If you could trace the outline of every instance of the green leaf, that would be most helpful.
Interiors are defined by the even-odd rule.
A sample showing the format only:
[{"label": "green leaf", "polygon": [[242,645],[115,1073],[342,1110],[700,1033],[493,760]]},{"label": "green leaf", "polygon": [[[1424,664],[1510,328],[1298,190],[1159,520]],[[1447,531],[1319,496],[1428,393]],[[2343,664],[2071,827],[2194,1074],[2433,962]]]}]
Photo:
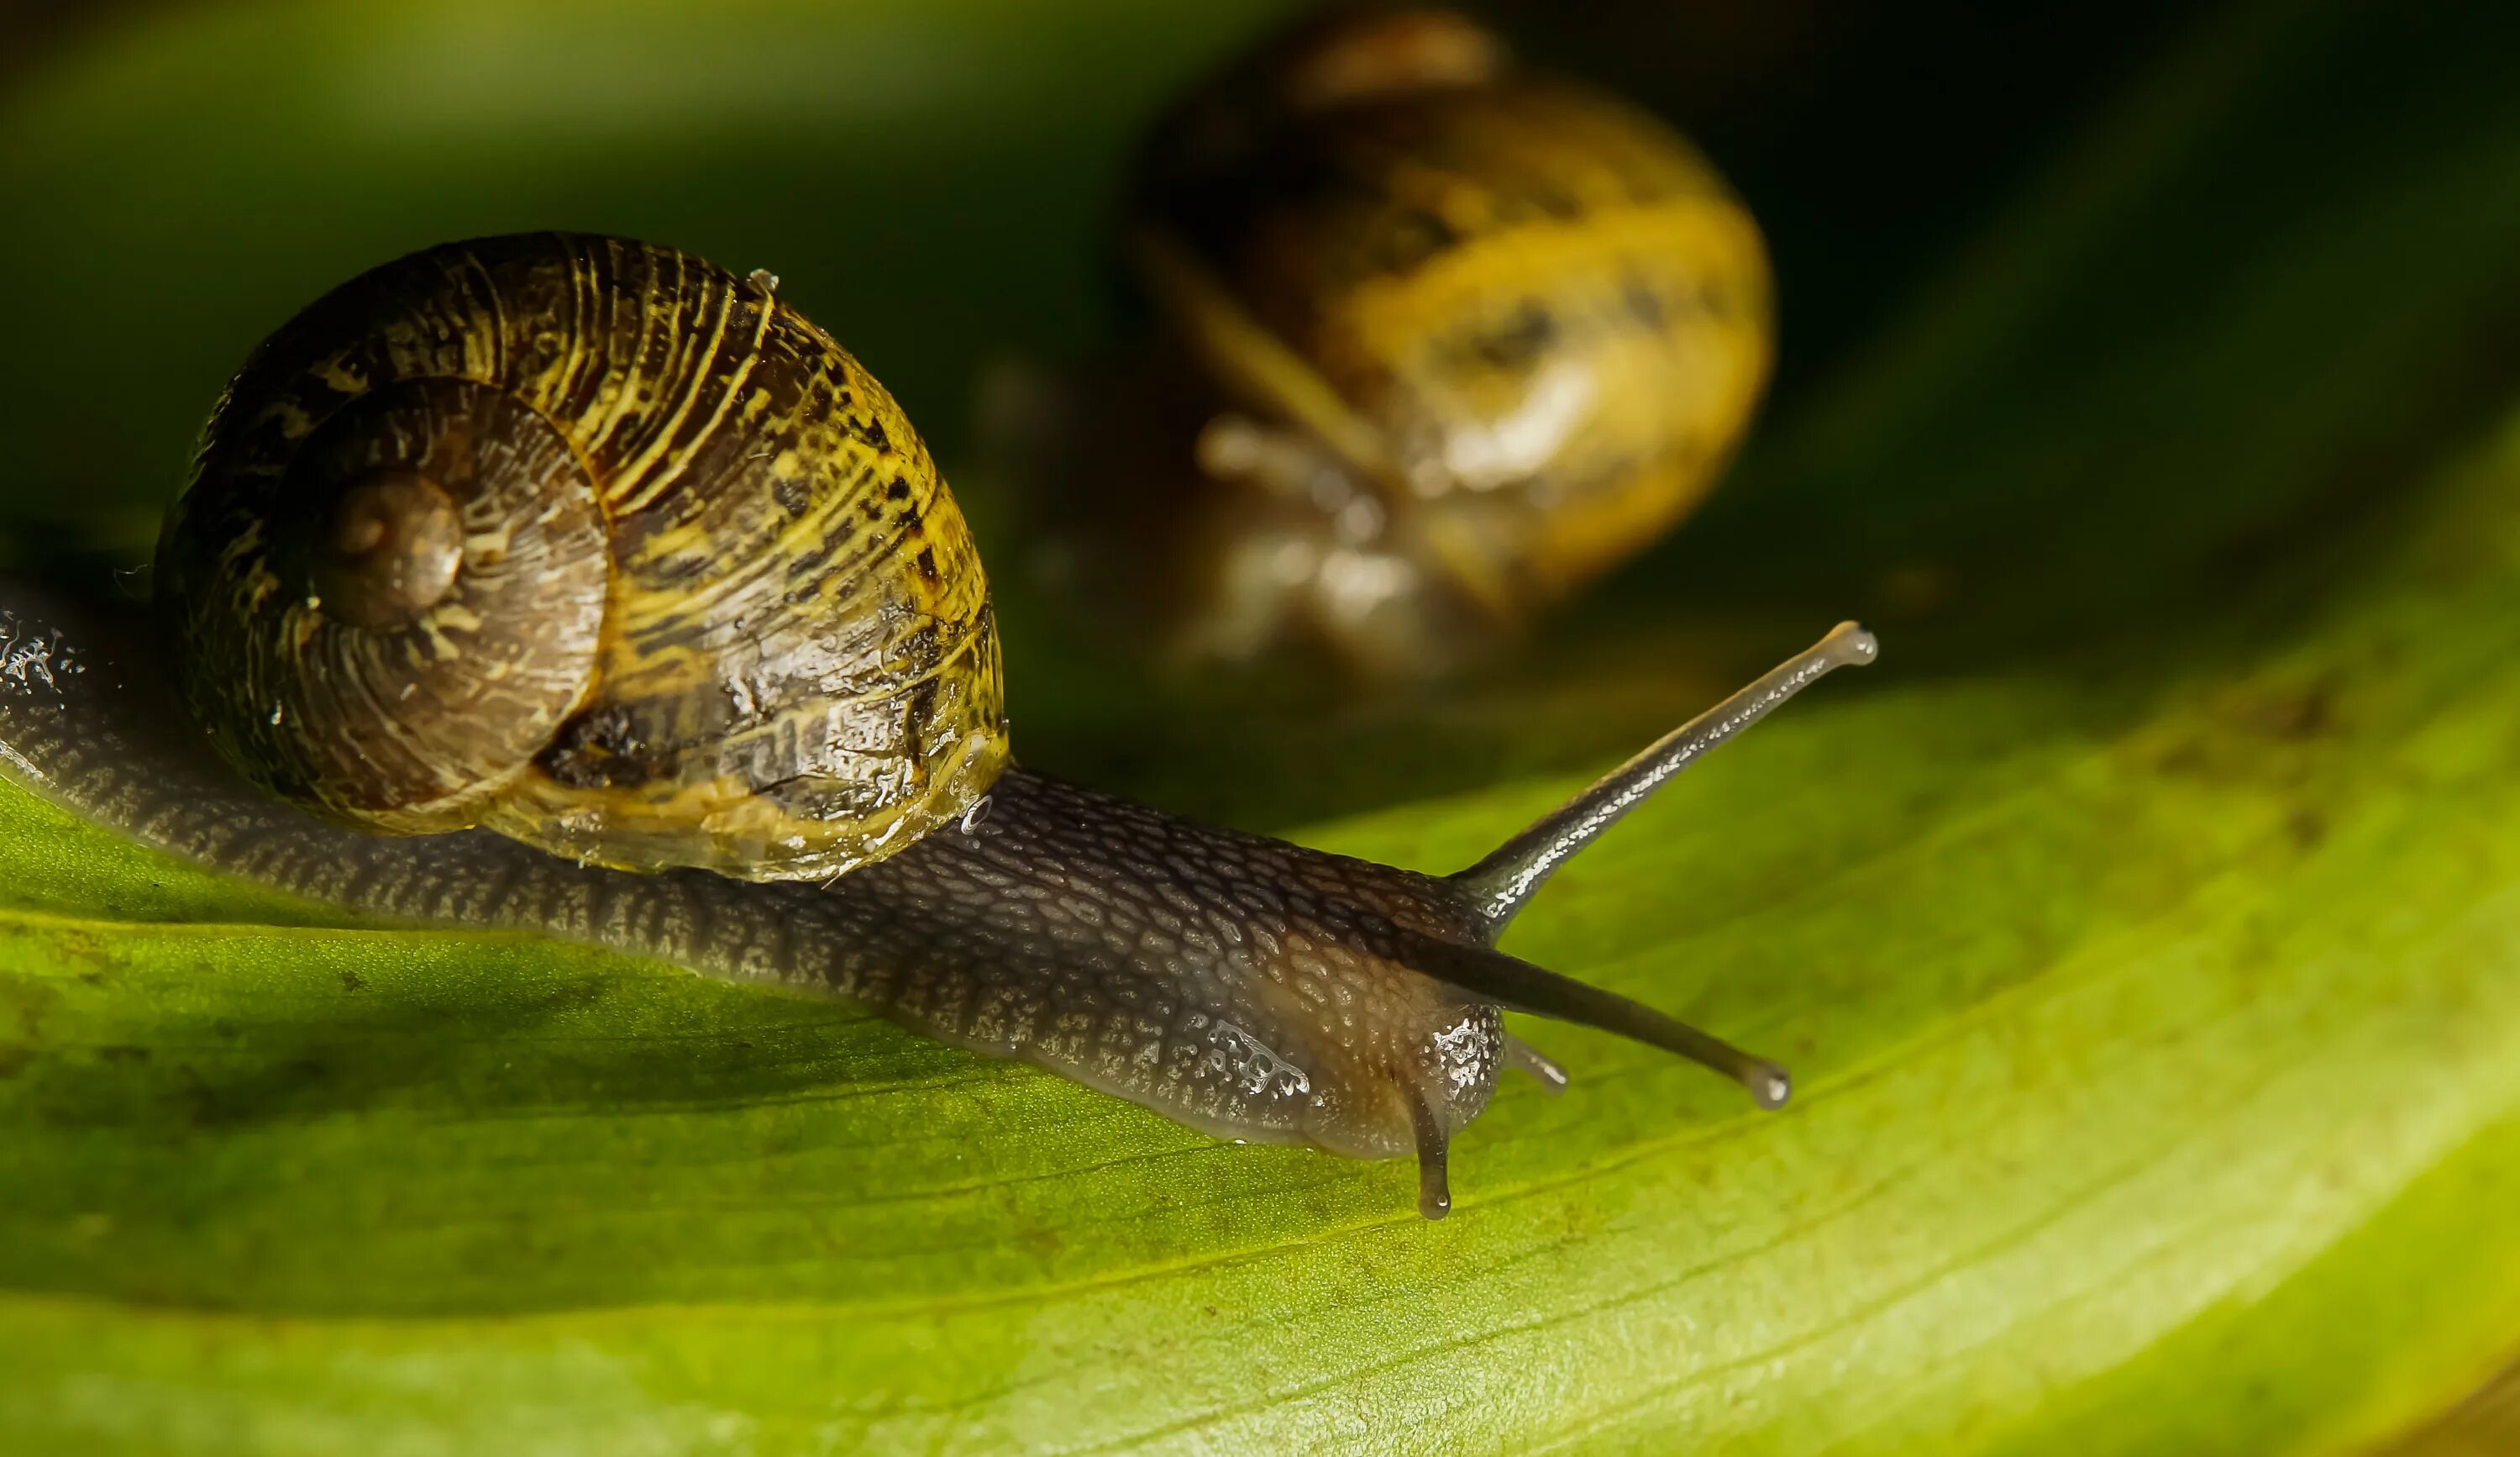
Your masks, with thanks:
[{"label": "green leaf", "polygon": [[[1862,597],[1887,609],[1885,664],[1859,687],[1831,683],[1682,781],[1551,886],[1509,947],[1786,1057],[1802,1094],[1774,1116],[1689,1068],[1578,1029],[1523,1027],[1576,1073],[1561,1100],[1512,1085],[1456,1146],[1456,1214],[1420,1222],[1408,1168],[1213,1142],[1055,1078],[930,1045],[844,1006],[787,1000],[533,937],[381,931],[153,857],[10,790],[0,799],[0,1440],[22,1450],[683,1452],[896,1449],[2322,1451],[2362,1445],[2439,1410],[2520,1348],[2520,378],[2488,343],[2520,304],[2520,145],[2507,16],[2313,15],[2233,7],[2190,34],[1866,360],[1770,433],[1711,518],[1624,580],[1517,683],[1434,708],[1317,725],[1286,747],[1158,726],[1044,667],[1073,648],[1018,639],[1016,716],[1062,769],[1105,755],[1158,796],[1283,824],[1324,802],[1286,785],[1305,766],[1457,790],[1309,828],[1307,841],[1437,870],[1462,864],[1752,658]],[[1258,13],[1193,22],[1113,0],[1059,18],[970,0],[950,10],[753,8],[727,24],[634,6],[608,29],[586,9],[228,7],[174,14],[110,39],[0,117],[8,271],[68,269],[27,324],[72,384],[12,350],[8,502],[110,537],[69,491],[139,510],[162,494],[192,394],[311,287],[409,242],[533,221],[631,228],[747,262],[771,241],[916,278],[900,298],[833,264],[809,309],[898,341],[923,307],[1047,348],[1085,337],[1093,208],[1076,198],[1159,91]],[[914,149],[832,173],[917,183],[896,211],[767,191],[755,145],[804,118],[819,137]],[[119,367],[148,415],[92,460],[54,419]],[[966,206],[976,305],[906,253]],[[947,412],[975,346],[892,343],[908,376]],[[160,216],[187,217],[205,255],[135,272]],[[671,59],[693,77],[628,121],[605,103]],[[806,61],[858,43],[872,88],[827,92]],[[1062,79],[1114,34],[1143,32],[1102,85]],[[1058,218],[1036,257],[1005,241],[1027,208]],[[559,196],[541,144],[597,173]],[[231,126],[190,105],[214,92],[254,99]],[[279,227],[293,183],[336,209]],[[166,356],[120,345],[164,309]],[[1420,732],[1452,757],[1440,773],[1408,761]],[[643,152],[690,190],[646,189]],[[69,217],[112,243],[81,260]],[[564,79],[535,60],[586,43]]]}]

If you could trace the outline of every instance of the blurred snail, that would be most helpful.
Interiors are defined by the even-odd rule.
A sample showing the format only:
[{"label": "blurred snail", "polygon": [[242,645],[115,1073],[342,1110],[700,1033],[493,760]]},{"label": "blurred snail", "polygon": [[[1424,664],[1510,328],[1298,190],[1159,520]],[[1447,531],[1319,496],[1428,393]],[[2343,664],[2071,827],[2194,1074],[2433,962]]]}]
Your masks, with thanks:
[{"label": "blurred snail", "polygon": [[[1708,161],[1652,115],[1567,80],[1517,68],[1498,38],[1457,13],[1415,8],[1333,12],[1266,43],[1166,115],[1140,158],[1128,206],[1125,252],[1144,295],[1203,387],[1187,408],[1195,441],[1169,461],[1084,461],[1059,487],[1109,539],[1157,533],[1182,560],[1167,588],[1180,628],[1171,650],[1192,658],[1248,658],[1289,638],[1312,638],[1370,680],[1444,673],[1650,544],[1700,501],[1733,452],[1768,377],[1774,347],[1770,275],[1757,226]],[[1151,393],[1179,387],[1171,365],[1156,365]]]},{"label": "blurred snail", "polygon": [[1676,771],[1835,665],[1871,660],[1872,641],[1849,623],[1455,877],[1426,876],[1202,826],[1011,767],[989,594],[962,516],[920,439],[881,386],[756,274],[746,280],[675,250],[603,238],[539,234],[438,247],[373,270],[318,301],[257,348],[218,404],[156,562],[154,632],[25,582],[0,582],[0,771],[96,822],[218,870],[368,913],[428,923],[538,930],[670,959],[703,973],[858,1000],[948,1043],[1034,1063],[1217,1135],[1420,1160],[1423,1211],[1448,1208],[1445,1151],[1510,1064],[1557,1084],[1564,1075],[1503,1029],[1501,1008],[1563,1018],[1638,1038],[1723,1070],[1771,1107],[1787,1095],[1783,1071],[1649,1009],[1495,951],[1495,939],[1554,868]]}]

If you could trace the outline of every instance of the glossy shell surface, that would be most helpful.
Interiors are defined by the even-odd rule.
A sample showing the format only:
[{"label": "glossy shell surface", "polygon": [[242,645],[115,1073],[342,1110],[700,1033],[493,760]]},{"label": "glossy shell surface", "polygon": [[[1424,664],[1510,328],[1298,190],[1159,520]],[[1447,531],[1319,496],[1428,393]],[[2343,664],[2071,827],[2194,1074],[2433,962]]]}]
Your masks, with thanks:
[{"label": "glossy shell surface", "polygon": [[[766,274],[749,280],[671,250],[594,237],[535,235],[442,246],[380,267],[322,298],[260,346],[229,388],[206,430],[195,477],[162,535],[156,582],[189,699],[223,754],[260,784],[330,816],[401,832],[481,825],[569,858],[635,870],[689,864],[760,880],[829,876],[888,854],[975,803],[1007,760],[999,650],[984,576],[965,521],[918,436],[884,388],[824,332],[779,300]],[[393,622],[325,601],[317,559],[349,491],[412,478],[453,504],[461,547],[442,594]]]}]

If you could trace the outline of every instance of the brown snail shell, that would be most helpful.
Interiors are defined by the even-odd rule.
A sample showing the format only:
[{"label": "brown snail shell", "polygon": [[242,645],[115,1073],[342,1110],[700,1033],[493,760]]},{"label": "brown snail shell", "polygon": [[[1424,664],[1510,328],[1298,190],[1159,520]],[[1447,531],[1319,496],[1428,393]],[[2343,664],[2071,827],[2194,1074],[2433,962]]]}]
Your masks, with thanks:
[{"label": "brown snail shell", "polygon": [[[1176,648],[1192,657],[1247,658],[1292,638],[1319,642],[1367,679],[1435,676],[1474,657],[1657,539],[1709,492],[1746,430],[1774,357],[1772,282],[1757,224],[1703,156],[1658,118],[1573,81],[1518,68],[1498,38],[1453,11],[1342,11],[1292,28],[1206,84],[1159,122],[1140,161],[1128,207],[1127,255],[1165,331],[1209,389],[1195,442],[1136,498],[1086,509],[1168,520],[1188,567],[1175,579]],[[1098,499],[1127,488],[1084,478],[1071,488]]]},{"label": "brown snail shell", "polygon": [[164,528],[156,572],[188,699],[224,755],[258,784],[329,816],[406,833],[481,825],[564,856],[634,870],[688,864],[755,879],[826,877],[887,854],[975,803],[1007,759],[999,650],[984,578],[968,527],[917,433],[874,377],[765,286],[671,250],[598,238],[541,235],[442,246],[365,273],[314,304],[257,349],[211,417],[193,481]]}]

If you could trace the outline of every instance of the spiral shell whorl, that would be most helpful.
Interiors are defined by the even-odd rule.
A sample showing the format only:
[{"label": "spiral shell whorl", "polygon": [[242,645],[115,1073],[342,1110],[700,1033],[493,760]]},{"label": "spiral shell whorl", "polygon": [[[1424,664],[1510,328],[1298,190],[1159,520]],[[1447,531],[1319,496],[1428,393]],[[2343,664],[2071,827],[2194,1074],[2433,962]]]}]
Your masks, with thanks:
[{"label": "spiral shell whorl", "polygon": [[[608,576],[603,524],[589,477],[555,430],[512,396],[472,380],[431,378],[385,384],[312,413],[308,394],[233,390],[213,423],[201,476],[225,489],[189,491],[160,542],[160,593],[172,612],[187,697],[225,755],[265,787],[333,816],[414,834],[474,823],[492,797],[518,777],[587,692],[596,668]],[[460,562],[441,599],[402,622],[366,627],[325,610],[318,561],[345,494],[390,471],[407,473],[455,504],[463,540]]]},{"label": "spiral shell whorl", "polygon": [[[224,753],[258,782],[334,815],[404,832],[478,823],[572,858],[636,869],[693,864],[762,880],[831,875],[888,853],[976,801],[1006,760],[998,652],[984,582],[967,525],[890,395],[822,332],[759,288],[687,254],[615,240],[538,234],[441,247],[382,267],[326,296],[258,349],[211,420],[194,481],[160,540],[159,582],[192,700]],[[449,583],[443,573],[443,501],[457,512],[463,544]]]}]

